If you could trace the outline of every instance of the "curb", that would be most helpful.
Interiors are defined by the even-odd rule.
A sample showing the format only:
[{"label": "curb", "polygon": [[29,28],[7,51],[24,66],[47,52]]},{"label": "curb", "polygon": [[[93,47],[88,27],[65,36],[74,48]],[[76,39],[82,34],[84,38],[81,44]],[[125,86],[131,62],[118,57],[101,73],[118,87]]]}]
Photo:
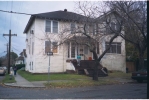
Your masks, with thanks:
[{"label": "curb", "polygon": [[22,85],[18,85],[15,83],[4,83],[5,86],[17,87],[26,88],[45,88],[45,86],[34,86]]}]

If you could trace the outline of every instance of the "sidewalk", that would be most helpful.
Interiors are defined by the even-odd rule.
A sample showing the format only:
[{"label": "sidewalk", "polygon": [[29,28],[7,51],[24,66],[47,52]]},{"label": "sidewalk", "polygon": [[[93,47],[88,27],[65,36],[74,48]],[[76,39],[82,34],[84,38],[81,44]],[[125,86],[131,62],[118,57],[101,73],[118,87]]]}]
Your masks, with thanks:
[{"label": "sidewalk", "polygon": [[23,87],[36,87],[41,88],[46,87],[42,84],[47,82],[45,81],[31,82],[28,81],[21,76],[17,73],[16,77],[15,75],[14,77],[16,81],[16,83],[4,83],[5,85],[10,86]]}]

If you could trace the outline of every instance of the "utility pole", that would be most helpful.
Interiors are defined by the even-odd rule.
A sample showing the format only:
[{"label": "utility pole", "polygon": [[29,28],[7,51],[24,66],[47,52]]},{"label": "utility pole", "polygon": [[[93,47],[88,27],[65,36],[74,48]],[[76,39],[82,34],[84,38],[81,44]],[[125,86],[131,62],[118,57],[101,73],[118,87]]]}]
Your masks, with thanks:
[{"label": "utility pole", "polygon": [[6,44],[7,48],[7,55],[6,53],[7,57],[7,61],[6,59],[7,63],[7,70],[8,68],[8,43]]},{"label": "utility pole", "polygon": [[9,36],[9,44],[8,57],[9,58],[8,61],[8,74],[10,74],[10,56],[11,44],[11,36],[17,36],[17,34],[11,34],[11,30],[9,30],[9,34],[3,34],[3,36]]}]

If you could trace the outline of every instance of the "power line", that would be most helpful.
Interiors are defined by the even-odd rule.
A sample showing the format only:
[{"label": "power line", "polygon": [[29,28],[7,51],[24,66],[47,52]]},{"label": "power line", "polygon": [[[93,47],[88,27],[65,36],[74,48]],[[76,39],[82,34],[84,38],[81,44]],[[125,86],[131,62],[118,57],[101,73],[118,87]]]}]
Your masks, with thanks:
[{"label": "power line", "polygon": [[7,42],[9,41],[3,36]]},{"label": "power line", "polygon": [[18,50],[17,49],[12,46],[14,50],[21,52],[23,52]]},{"label": "power line", "polygon": [[0,10],[0,12],[12,13],[17,14],[21,14],[28,15],[32,15],[34,14],[23,13],[19,12],[15,12],[11,11]]}]

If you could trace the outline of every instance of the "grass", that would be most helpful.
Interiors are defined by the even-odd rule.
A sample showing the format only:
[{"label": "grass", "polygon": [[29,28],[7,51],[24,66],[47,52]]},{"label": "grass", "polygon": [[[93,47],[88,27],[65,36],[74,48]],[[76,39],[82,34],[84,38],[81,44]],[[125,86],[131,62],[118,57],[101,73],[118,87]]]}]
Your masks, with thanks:
[{"label": "grass", "polygon": [[[72,74],[66,74],[60,73],[62,74],[51,74],[49,75],[50,77],[49,76],[50,80],[73,80],[84,79],[88,79],[90,78],[84,75]],[[48,79],[48,74],[32,74],[23,70],[19,70],[18,73],[23,77],[29,81],[47,81]]]},{"label": "grass", "polygon": [[[104,85],[113,84],[117,84],[120,82],[117,80],[115,80],[115,78],[130,79],[131,75],[131,73],[125,73],[118,71],[111,71],[113,72],[108,74],[110,75],[106,77],[99,77],[99,81],[93,81],[92,78],[84,75],[72,74],[50,74],[50,83],[45,83],[46,88],[47,87],[51,87],[49,88],[54,87],[60,88],[67,87],[74,87],[91,86]],[[23,70],[19,70],[18,73],[23,77],[29,81],[47,81],[48,79],[48,74],[32,74]]]},{"label": "grass", "polygon": [[2,81],[2,83],[15,83],[16,82],[14,77],[12,76],[11,80],[10,77],[10,75],[8,74],[7,73]]},{"label": "grass", "polygon": [[125,73],[118,71],[112,71],[112,73],[108,73],[109,76],[107,77],[112,78],[117,78],[130,79],[131,77],[131,73]]},{"label": "grass", "polygon": [[51,88],[52,87],[53,88],[57,87],[56,88],[71,87],[78,87],[93,86],[105,85],[112,84],[116,84],[120,82],[114,80],[110,80],[104,79],[105,80],[94,81],[90,79],[91,80],[75,80],[63,82],[54,82],[46,83],[45,86]]}]

